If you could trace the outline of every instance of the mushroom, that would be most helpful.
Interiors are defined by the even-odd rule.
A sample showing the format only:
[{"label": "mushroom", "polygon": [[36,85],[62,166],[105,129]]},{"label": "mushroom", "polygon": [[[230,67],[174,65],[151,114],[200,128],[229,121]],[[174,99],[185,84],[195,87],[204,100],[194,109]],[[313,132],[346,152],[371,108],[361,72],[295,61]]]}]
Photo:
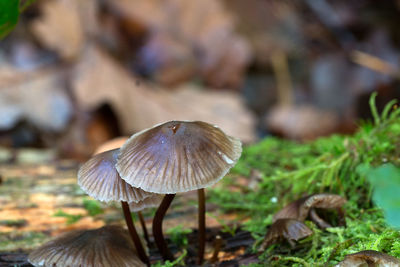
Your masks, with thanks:
[{"label": "mushroom", "polygon": [[289,204],[273,216],[273,222],[279,219],[288,218],[296,219],[300,221],[303,221],[309,216],[319,227],[324,229],[332,226],[317,215],[315,208],[326,209],[337,209],[342,221],[344,216],[341,207],[346,203],[346,199],[338,195],[332,194],[323,193],[321,194],[316,194],[307,196],[299,199]]},{"label": "mushroom", "polygon": [[116,170],[115,165],[119,149],[115,149],[95,155],[83,165],[82,165],[78,172],[78,183],[83,190],[89,195],[98,200],[107,202],[114,201],[120,201],[121,203],[126,223],[141,260],[149,265],[149,261],[132,220],[130,209],[128,203],[137,203],[155,195],[154,193],[147,192],[141,189],[133,187],[122,180]]},{"label": "mushroom", "polygon": [[172,121],[163,123],[133,135],[121,148],[116,167],[122,179],[134,187],[140,188],[146,191],[161,194],[166,194],[156,213],[153,223],[153,233],[157,246],[165,260],[172,260],[173,257],[166,244],[162,232],[162,220],[176,193],[198,190],[199,212],[199,240],[198,263],[202,263],[204,255],[205,239],[205,201],[204,188],[213,185],[225,176],[230,168],[234,166],[241,154],[241,143],[238,139],[228,136],[218,127],[204,122],[196,121]]},{"label": "mushroom", "polygon": [[345,259],[334,266],[337,267],[352,267],[371,266],[394,267],[400,267],[400,260],[397,258],[391,256],[384,253],[372,250],[364,250],[366,251],[361,251],[357,253],[346,255]]},{"label": "mushroom", "polygon": [[[111,150],[119,148],[130,138],[127,136],[120,136],[107,141],[96,148],[95,152],[93,154],[95,155]],[[159,203],[155,206],[158,206],[161,201],[156,201],[154,200],[159,200],[159,197],[154,197],[150,199],[154,201],[153,205],[130,205],[130,209],[135,212],[137,212],[138,217],[140,221],[143,231],[144,236],[147,243],[148,245],[150,242],[147,229],[145,223],[144,218],[141,212],[144,208],[149,207],[154,207],[155,203]],[[146,202],[146,203],[150,204],[150,200],[149,198]]]},{"label": "mushroom", "polygon": [[137,255],[134,247],[126,231],[120,227],[116,226],[105,226],[100,228],[92,230],[78,230],[67,233],[55,239],[48,242],[31,252],[28,257],[28,261],[33,265],[37,267],[55,267],[74,266],[97,267],[108,267],[113,266],[130,267],[135,266],[139,267],[143,265]]},{"label": "mushroom", "polygon": [[268,247],[274,243],[278,242],[285,238],[292,248],[296,245],[294,242],[309,236],[313,233],[305,224],[297,220],[293,219],[278,219],[271,225],[268,231],[260,248],[260,251],[264,250]]}]

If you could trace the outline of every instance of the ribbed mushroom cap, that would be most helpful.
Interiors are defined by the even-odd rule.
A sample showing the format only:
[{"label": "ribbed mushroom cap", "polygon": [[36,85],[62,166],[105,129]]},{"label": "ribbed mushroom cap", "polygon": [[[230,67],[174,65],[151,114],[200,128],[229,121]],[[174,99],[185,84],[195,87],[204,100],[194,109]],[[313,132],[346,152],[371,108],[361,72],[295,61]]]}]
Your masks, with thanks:
[{"label": "ribbed mushroom cap", "polygon": [[170,121],[145,130],[134,135],[122,146],[116,167],[122,178],[132,186],[141,188],[146,191],[163,194],[170,194],[189,191],[210,186],[220,180],[238,160],[241,154],[241,143],[238,139],[228,136],[217,127],[207,123],[198,121]]},{"label": "ribbed mushroom cap", "polygon": [[162,201],[164,195],[158,194],[153,194],[153,195],[138,202],[133,202],[129,203],[130,210],[133,212],[137,212],[147,208],[156,207],[158,207]]},{"label": "ribbed mushroom cap", "polygon": [[320,194],[317,194],[309,196],[305,201],[303,205],[308,208],[316,208],[329,209],[333,209],[338,208],[344,205],[347,201],[346,199],[339,195],[324,193]]},{"label": "ribbed mushroom cap", "polygon": [[273,223],[269,229],[262,244],[261,248],[264,249],[284,238],[291,244],[292,240],[297,241],[306,237],[310,236],[313,232],[306,225],[299,221],[294,219],[279,219]]},{"label": "ribbed mushroom cap", "polygon": [[119,148],[127,141],[129,137],[125,136],[121,136],[110,140],[104,143],[97,147],[94,153],[93,153],[94,155],[107,151]]},{"label": "ribbed mushroom cap", "polygon": [[115,149],[113,150],[107,151],[94,156],[83,165],[81,167],[78,172],[78,184],[87,194],[98,200],[107,202],[111,201],[115,201],[138,202],[153,195],[153,193],[146,192],[139,188],[134,188],[123,180],[119,175],[115,167],[116,162],[119,149]]},{"label": "ribbed mushroom cap", "polygon": [[357,267],[369,266],[392,267],[400,267],[400,259],[396,258],[378,251],[370,250],[364,250],[366,251],[361,251],[357,253],[346,255],[345,259],[341,262],[336,265],[336,267]]},{"label": "ribbed mushroom cap", "polygon": [[120,227],[116,226],[107,226],[93,230],[81,230],[73,231],[46,243],[29,254],[28,260],[33,266],[54,267],[76,267],[80,266],[89,267],[111,267],[118,266],[122,267],[143,266],[143,264],[135,253],[135,248],[126,231]]},{"label": "ribbed mushroom cap", "polygon": [[304,221],[308,215],[311,208],[332,209],[339,208],[344,205],[347,201],[346,199],[339,195],[325,193],[317,194],[307,196],[299,199],[289,204],[273,216],[273,221],[280,219],[287,218],[298,219],[296,220]]}]

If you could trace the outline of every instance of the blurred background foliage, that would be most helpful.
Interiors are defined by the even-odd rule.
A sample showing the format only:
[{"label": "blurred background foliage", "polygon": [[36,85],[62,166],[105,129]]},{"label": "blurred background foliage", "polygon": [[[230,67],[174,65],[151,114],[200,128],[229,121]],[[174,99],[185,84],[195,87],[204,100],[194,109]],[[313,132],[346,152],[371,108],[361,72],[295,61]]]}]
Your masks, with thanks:
[{"label": "blurred background foliage", "polygon": [[247,143],[253,143],[270,134],[300,141],[310,140],[334,133],[353,133],[359,120],[372,117],[368,107],[368,97],[372,91],[378,91],[377,105],[380,112],[387,102],[399,96],[399,35],[397,28],[399,5],[397,1],[328,1],[279,1],[275,0],[227,1],[140,0],[136,1],[118,0],[65,0],[17,1],[1,1],[0,23],[1,38],[0,53],[0,145],[10,147],[52,147],[63,157],[87,158],[99,144],[116,136],[128,135],[159,122],[174,119],[197,119],[215,123],[230,134],[237,136]]}]

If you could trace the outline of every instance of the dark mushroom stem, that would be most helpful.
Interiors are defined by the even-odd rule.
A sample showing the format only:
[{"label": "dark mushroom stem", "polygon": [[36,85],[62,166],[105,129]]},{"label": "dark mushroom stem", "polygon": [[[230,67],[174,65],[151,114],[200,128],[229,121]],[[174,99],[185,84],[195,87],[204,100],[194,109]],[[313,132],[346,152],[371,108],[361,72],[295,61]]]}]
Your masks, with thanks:
[{"label": "dark mushroom stem", "polygon": [[223,241],[223,240],[220,235],[218,235],[215,237],[214,246],[214,250],[212,256],[209,261],[211,263],[216,263],[214,262],[218,261],[218,255],[222,247]]},{"label": "dark mushroom stem", "polygon": [[162,202],[158,208],[154,217],[152,227],[154,239],[157,246],[161,254],[164,261],[168,260],[173,262],[174,258],[165,241],[162,230],[162,222],[165,215],[171,203],[175,196],[175,194],[166,194]]},{"label": "dark mushroom stem", "polygon": [[148,266],[150,266],[150,263],[145,251],[143,247],[140,239],[132,220],[131,214],[128,203],[124,201],[121,201],[121,203],[126,223],[131,237],[133,242],[134,242],[139,258]]},{"label": "dark mushroom stem", "polygon": [[344,210],[340,207],[338,208],[337,209],[337,210],[339,218],[339,226],[346,226],[345,215],[345,214]]},{"label": "dark mushroom stem", "polygon": [[143,232],[144,236],[145,239],[147,244],[149,245],[150,243],[149,237],[145,222],[143,215],[141,211],[138,211],[137,214],[142,227]]},{"label": "dark mushroom stem", "polygon": [[198,194],[198,237],[199,241],[198,248],[198,255],[197,264],[200,265],[203,263],[205,247],[205,193],[203,188],[197,190]]}]

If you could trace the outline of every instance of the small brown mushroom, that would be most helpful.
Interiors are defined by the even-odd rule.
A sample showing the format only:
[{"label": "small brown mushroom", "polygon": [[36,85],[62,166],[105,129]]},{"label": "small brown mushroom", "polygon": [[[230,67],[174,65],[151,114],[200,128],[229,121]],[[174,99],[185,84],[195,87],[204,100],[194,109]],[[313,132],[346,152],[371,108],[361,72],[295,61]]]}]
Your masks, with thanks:
[{"label": "small brown mushroom", "polygon": [[294,219],[302,221],[307,217],[307,213],[305,217],[304,214],[299,214],[304,210],[302,210],[302,206],[305,201],[308,197],[308,196],[301,198],[293,202],[292,202],[283,208],[273,216],[273,222],[274,222],[280,219]]},{"label": "small brown mushroom", "polygon": [[101,228],[92,230],[78,230],[67,233],[55,239],[48,242],[31,252],[28,257],[28,261],[34,266],[49,267],[80,266],[91,267],[108,267],[112,266],[131,267],[138,267],[143,266],[129,237],[127,231],[117,226],[105,226]]},{"label": "small brown mushroom", "polygon": [[241,143],[238,139],[228,136],[216,126],[201,121],[169,121],[140,132],[132,136],[121,148],[116,167],[122,179],[131,185],[147,191],[166,195],[156,213],[153,223],[153,232],[155,240],[164,260],[172,260],[173,257],[165,243],[162,233],[162,220],[176,193],[198,190],[199,208],[199,241],[198,264],[202,263],[204,255],[205,239],[205,203],[204,188],[213,185],[225,176],[231,167],[235,165],[241,154]]},{"label": "small brown mushroom", "polygon": [[[142,200],[138,202],[132,202],[131,201],[132,205],[128,205],[131,211],[137,212],[142,228],[145,239],[148,245],[150,242],[148,232],[145,223],[144,218],[141,212],[145,208],[158,206],[161,202],[161,195],[153,195],[147,198],[146,201]],[[95,149],[94,155],[96,155],[108,151],[118,149],[130,138],[126,136],[121,136],[110,140],[102,144]],[[117,177],[120,183],[122,181],[125,185],[125,181],[121,180],[118,173]],[[146,194],[145,197],[149,195]],[[115,173],[115,168],[114,171]],[[115,166],[115,162],[114,163]]]},{"label": "small brown mushroom", "polygon": [[[346,202],[346,199],[338,195],[332,194],[323,193],[321,194],[316,194],[307,196],[299,199],[289,204],[273,216],[273,222],[279,219],[285,218],[289,218],[296,219],[300,221],[303,221],[309,216],[319,227],[324,229],[332,226],[319,217],[315,209],[317,208],[324,209],[334,209],[338,210],[339,216],[343,217],[343,212],[341,208]],[[344,218],[339,218],[342,220]]]},{"label": "small brown mushroom", "polygon": [[103,152],[94,156],[83,165],[81,167],[78,172],[78,185],[90,196],[98,200],[107,202],[114,201],[137,202],[141,201],[144,199],[153,195],[153,193],[147,192],[139,188],[133,187],[122,179],[115,168],[115,165],[119,151],[119,149],[115,149],[109,151]]},{"label": "small brown mushroom", "polygon": [[78,172],[78,183],[83,190],[89,195],[98,200],[107,202],[112,201],[120,201],[121,203],[126,223],[134,243],[137,249],[140,258],[148,265],[149,261],[133,223],[128,203],[136,203],[157,194],[147,192],[139,188],[133,187],[121,179],[115,167],[117,156],[119,152],[119,149],[115,149],[95,155],[83,165],[82,165]]},{"label": "small brown mushroom", "polygon": [[400,267],[400,261],[399,259],[381,252],[376,251],[372,250],[361,251],[353,254],[346,255],[345,259],[337,264],[335,267],[359,267],[370,266],[375,267],[373,266],[388,267]]},{"label": "small brown mushroom", "polygon": [[309,236],[313,233],[305,224],[297,220],[293,219],[278,219],[271,225],[268,231],[260,248],[260,252],[264,250],[271,245],[280,241],[285,238],[292,248],[296,245],[294,242]]}]

